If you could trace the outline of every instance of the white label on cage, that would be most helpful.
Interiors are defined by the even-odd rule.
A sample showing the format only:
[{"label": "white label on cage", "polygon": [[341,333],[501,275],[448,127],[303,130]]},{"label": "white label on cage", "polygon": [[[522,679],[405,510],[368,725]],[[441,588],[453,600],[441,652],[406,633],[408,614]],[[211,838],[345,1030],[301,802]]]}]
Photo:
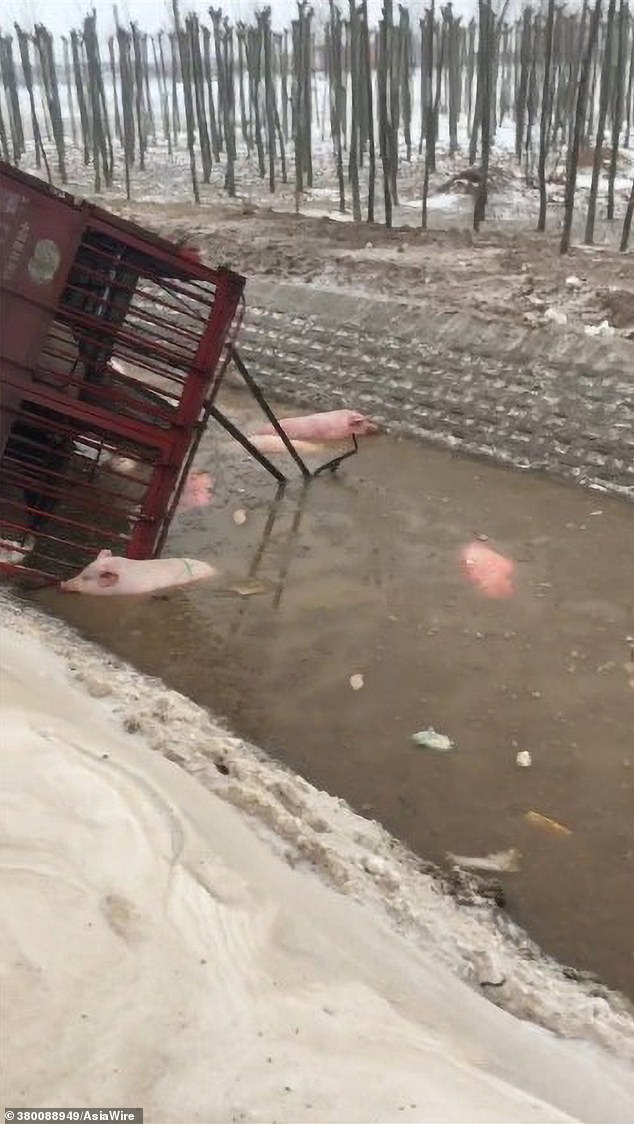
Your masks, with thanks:
[{"label": "white label on cage", "polygon": [[39,239],[35,245],[32,257],[28,264],[27,269],[30,277],[33,282],[39,285],[50,283],[58,270],[61,260],[61,253],[57,244],[49,239]]}]

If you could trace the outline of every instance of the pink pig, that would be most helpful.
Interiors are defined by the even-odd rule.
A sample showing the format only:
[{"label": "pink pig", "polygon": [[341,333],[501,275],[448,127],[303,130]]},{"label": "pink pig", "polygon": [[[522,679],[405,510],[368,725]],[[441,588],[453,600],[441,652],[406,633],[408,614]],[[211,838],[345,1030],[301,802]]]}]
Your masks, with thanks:
[{"label": "pink pig", "polygon": [[213,499],[212,491],[214,480],[208,472],[192,472],[187,477],[175,513],[183,513],[201,507],[209,505]]},{"label": "pink pig", "polygon": [[75,592],[92,595],[112,596],[141,595],[191,584],[213,576],[216,571],[205,562],[181,558],[170,558],[147,560],[137,560],[115,556],[108,550],[101,550],[95,561],[86,566],[77,576],[60,583],[60,588],[67,592]]},{"label": "pink pig", "polygon": [[[343,440],[352,436],[367,436],[380,433],[380,426],[369,418],[358,412],[347,409],[342,409],[298,417],[280,419],[281,426],[290,438],[313,442],[326,442]],[[266,423],[251,431],[254,436],[276,434],[272,424]]]},{"label": "pink pig", "polygon": [[486,595],[495,598],[503,598],[513,595],[515,590],[512,578],[515,566],[513,560],[505,557],[479,541],[474,541],[461,549],[461,562],[466,577]]},{"label": "pink pig", "polygon": [[[255,447],[265,455],[288,454],[288,450],[282,439],[278,434],[272,432],[264,434],[249,434],[248,438]],[[325,443],[319,444],[290,438],[293,446],[297,453],[303,457],[319,454],[327,447]]]}]

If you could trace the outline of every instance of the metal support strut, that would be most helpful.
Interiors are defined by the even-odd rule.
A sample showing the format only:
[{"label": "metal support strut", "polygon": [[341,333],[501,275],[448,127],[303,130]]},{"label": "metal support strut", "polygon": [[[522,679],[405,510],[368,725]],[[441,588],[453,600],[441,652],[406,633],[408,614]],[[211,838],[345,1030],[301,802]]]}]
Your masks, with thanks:
[{"label": "metal support strut", "polygon": [[[298,466],[305,481],[327,471],[335,472],[341,463],[359,450],[356,435],[352,435],[353,448],[318,467],[314,472],[310,471],[268,403],[260,388],[248,370],[236,347],[232,344],[229,349],[230,356],[247,387],[270,422],[289,453]],[[276,479],[281,483],[287,483],[288,477],[270,461],[217,406],[212,405],[207,412],[264,467]]]}]

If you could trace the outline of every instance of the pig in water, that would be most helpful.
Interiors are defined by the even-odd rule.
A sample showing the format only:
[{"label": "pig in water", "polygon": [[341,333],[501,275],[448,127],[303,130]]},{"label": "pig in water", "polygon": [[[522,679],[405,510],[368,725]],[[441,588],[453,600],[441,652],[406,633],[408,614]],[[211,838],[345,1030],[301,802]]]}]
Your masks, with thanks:
[{"label": "pig in water", "polygon": [[[265,455],[284,454],[290,455],[288,450],[282,439],[278,434],[273,432],[264,434],[249,434],[248,438],[255,447]],[[329,448],[326,443],[318,444],[292,438],[291,442],[298,455],[305,458],[314,455],[323,454],[324,449]]]},{"label": "pig in water", "polygon": [[214,576],[215,570],[206,563],[192,559],[176,558],[137,560],[115,556],[108,550],[102,550],[95,561],[91,563],[75,577],[60,583],[60,588],[65,591],[93,595],[110,596],[143,595],[187,585]]},{"label": "pig in water", "polygon": [[[369,418],[358,412],[346,409],[332,411],[299,417],[279,419],[281,427],[292,440],[299,439],[304,441],[321,443],[349,439],[354,435],[358,437],[374,435],[380,432],[380,426]],[[276,434],[272,424],[268,423],[251,430],[250,440],[255,436]]]},{"label": "pig in water", "polygon": [[214,478],[207,472],[198,471],[188,474],[176,509],[177,514],[190,511],[198,508],[210,505],[213,499],[213,492]]},{"label": "pig in water", "polygon": [[512,576],[514,569],[514,562],[479,541],[474,541],[461,549],[461,561],[466,577],[486,595],[493,598],[503,598],[511,596],[515,592]]}]

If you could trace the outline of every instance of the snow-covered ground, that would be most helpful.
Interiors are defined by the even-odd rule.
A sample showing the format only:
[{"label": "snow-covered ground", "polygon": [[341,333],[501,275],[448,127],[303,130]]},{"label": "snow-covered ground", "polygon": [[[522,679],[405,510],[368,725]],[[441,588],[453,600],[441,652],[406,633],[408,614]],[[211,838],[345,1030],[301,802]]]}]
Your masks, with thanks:
[{"label": "snow-covered ground", "polygon": [[[260,178],[256,153],[248,154],[241,135],[238,111],[236,122],[237,158],[235,167],[236,195],[246,205],[270,204],[277,209],[352,221],[352,197],[347,175],[347,155],[344,151],[346,209],[343,216],[339,209],[339,195],[330,129],[327,81],[322,73],[316,73],[313,84],[313,186],[297,198],[295,189],[292,140],[286,144],[287,183],[283,182],[279,151],[276,162],[276,194],[269,193],[268,178]],[[537,148],[531,157],[531,185],[527,181],[526,159],[520,167],[515,158],[515,123],[508,115],[498,124],[492,156],[487,222],[529,230],[535,228],[540,203],[535,178]],[[186,133],[181,130],[171,156],[163,134],[159,82],[151,78],[149,86],[156,136],[149,136],[144,171],[137,164],[131,169],[132,200],[160,204],[193,198]],[[469,127],[466,111],[458,121],[459,152],[449,157],[449,114],[440,112],[436,171],[430,178],[429,227],[472,226],[473,201],[460,185],[446,186],[450,177],[468,165]],[[407,162],[403,129],[400,133],[399,204],[394,208],[393,225],[420,225],[424,156],[418,154],[421,125],[420,71],[412,70],[412,160]],[[595,243],[618,244],[634,169],[634,150],[621,148],[615,185],[615,219],[606,223],[607,172],[601,172]],[[94,191],[94,173],[91,165],[85,166],[79,146],[73,145],[67,91],[63,82],[60,91],[67,150],[69,190],[90,194]],[[565,151],[551,154],[547,163],[550,230],[558,230],[563,218]],[[224,189],[225,167],[224,153],[213,167],[209,184],[203,184],[199,152],[196,169],[202,203],[228,199]],[[581,241],[591,174],[587,158],[578,170],[574,240]],[[27,89],[20,88],[20,102],[28,149],[22,163],[27,170],[34,169],[34,149]],[[55,147],[43,124],[46,114],[44,99],[36,86],[35,97],[42,134],[53,178],[58,181]],[[119,198],[125,193],[124,163],[120,144],[114,137],[115,182],[104,194],[104,200]],[[381,166],[377,157],[375,220],[383,222]],[[111,127],[114,131],[114,93],[108,68],[104,67],[105,87]],[[368,161],[359,173],[363,217],[367,212]],[[177,86],[182,128],[185,118],[182,85]],[[74,113],[78,125],[76,97],[73,89]],[[213,87],[217,105],[218,90],[214,79]],[[236,80],[236,107],[240,104]],[[278,105],[282,97],[278,82]],[[537,131],[532,144],[538,146]]]},{"label": "snow-covered ground", "polygon": [[[485,1122],[578,1120],[626,1124],[634,1115],[634,1024],[625,1010],[590,995],[495,925],[485,910],[460,908],[379,828],[242,744],[186,699],[149,680],[55,624],[7,599],[1,603],[0,660],[3,728],[2,971],[5,1103],[13,1105],[144,1105],[147,1121],[180,1124],[238,1121],[439,1121]],[[502,994],[523,1020],[488,1001]]]}]

